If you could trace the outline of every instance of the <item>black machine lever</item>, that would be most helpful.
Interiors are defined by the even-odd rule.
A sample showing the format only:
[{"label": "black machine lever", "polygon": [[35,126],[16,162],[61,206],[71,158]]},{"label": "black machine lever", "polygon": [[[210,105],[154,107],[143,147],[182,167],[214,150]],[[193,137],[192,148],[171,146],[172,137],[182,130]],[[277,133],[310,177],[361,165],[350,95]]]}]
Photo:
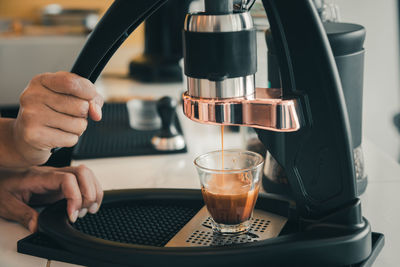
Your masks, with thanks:
[{"label": "black machine lever", "polygon": [[142,22],[164,4],[168,0],[147,0],[143,1],[115,0],[89,37],[85,45],[73,66],[71,72],[79,75],[90,80],[90,81],[95,82],[109,60],[127,38]]}]

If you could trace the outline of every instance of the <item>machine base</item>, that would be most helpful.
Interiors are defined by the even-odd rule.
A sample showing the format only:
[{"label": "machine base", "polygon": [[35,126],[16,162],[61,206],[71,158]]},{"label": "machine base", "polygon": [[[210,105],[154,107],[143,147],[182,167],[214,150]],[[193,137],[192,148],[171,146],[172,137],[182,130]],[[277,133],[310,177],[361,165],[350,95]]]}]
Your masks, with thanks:
[{"label": "machine base", "polygon": [[[56,242],[42,233],[35,233],[18,241],[18,252],[24,254],[44,258],[50,260],[59,261],[68,263],[88,266],[111,267],[119,267],[126,266],[113,263],[112,264],[100,261],[94,258],[90,258],[77,254],[68,251],[59,246]],[[348,267],[371,267],[382,249],[385,241],[384,235],[380,233],[372,232],[372,250],[370,256],[362,262],[354,265],[348,265]]]},{"label": "machine base", "polygon": [[59,202],[49,207],[41,213],[39,220],[40,232],[27,237],[18,242],[18,252],[55,260],[90,266],[172,266],[213,266],[247,264],[260,264],[267,266],[371,266],[383,246],[384,238],[382,234],[375,233],[371,234],[367,219],[361,228],[355,229],[323,225],[316,225],[311,228],[300,230],[288,202],[260,196],[256,205],[256,209],[288,218],[286,225],[280,232],[279,236],[254,242],[235,242],[220,244],[207,243],[206,246],[188,246],[168,247],[168,243],[184,229],[204,205],[200,190],[143,189],[134,190],[111,191],[106,193],[102,208],[96,215],[89,215],[71,225],[68,221],[65,211],[65,201]]}]

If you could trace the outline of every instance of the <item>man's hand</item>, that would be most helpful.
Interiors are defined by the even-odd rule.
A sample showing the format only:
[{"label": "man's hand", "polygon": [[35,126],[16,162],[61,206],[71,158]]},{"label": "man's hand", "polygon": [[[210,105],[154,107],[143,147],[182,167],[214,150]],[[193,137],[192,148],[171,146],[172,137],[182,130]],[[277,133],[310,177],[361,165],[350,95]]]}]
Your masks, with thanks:
[{"label": "man's hand", "polygon": [[39,205],[52,203],[63,198],[67,199],[67,212],[71,222],[75,222],[77,218],[85,216],[87,212],[96,213],[100,207],[103,197],[103,192],[101,186],[90,169],[82,165],[78,167],[55,168],[47,167],[33,167],[25,171],[16,171],[0,169],[0,217],[18,222],[34,233],[37,229],[37,225],[38,213],[27,204],[34,204]]},{"label": "man's hand", "polygon": [[101,109],[103,105],[103,99],[97,92],[95,87],[90,81],[75,74],[64,72],[59,72],[55,73],[47,73],[36,76],[31,81],[20,97],[20,110],[17,118],[14,124],[14,136],[15,148],[25,162],[27,166],[44,164],[51,155],[51,149],[57,147],[71,147],[75,145],[87,126],[87,118],[89,117],[95,121],[101,120],[102,114]]}]

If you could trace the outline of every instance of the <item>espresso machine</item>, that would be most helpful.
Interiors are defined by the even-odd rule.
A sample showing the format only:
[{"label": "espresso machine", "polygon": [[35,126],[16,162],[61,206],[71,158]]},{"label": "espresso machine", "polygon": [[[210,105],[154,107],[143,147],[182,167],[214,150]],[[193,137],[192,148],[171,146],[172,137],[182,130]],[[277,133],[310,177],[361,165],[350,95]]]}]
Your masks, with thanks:
[{"label": "espresso machine", "polygon": [[[207,233],[207,221],[200,223],[204,228],[189,231],[187,227],[204,204],[199,190],[131,190],[107,192],[101,211],[70,225],[65,213],[65,200],[48,208],[39,216],[39,226],[42,242],[53,240],[57,247],[62,247],[62,252],[25,245],[22,239],[18,250],[24,253],[89,265],[107,266],[235,266],[259,264],[263,266],[371,266],[384,244],[383,234],[372,232],[368,220],[362,216],[361,203],[357,195],[351,130],[340,77],[328,39],[312,0],[262,0],[269,20],[280,76],[280,88],[256,88],[254,75],[257,71],[256,34],[249,11],[254,1],[238,0],[205,0],[205,11],[187,15],[183,28],[183,47],[188,89],[182,96],[184,114],[191,120],[204,124],[245,126],[255,128],[259,139],[285,172],[292,193],[290,199],[277,195],[260,195],[256,205],[256,212],[268,212],[267,218],[258,220],[253,232],[249,236],[214,242],[215,237]],[[114,53],[135,28],[168,0],[116,0],[95,28],[73,67],[73,72],[94,82]],[[148,220],[128,233],[134,236],[140,231],[141,235],[132,241],[119,229],[131,226],[137,220]],[[170,245],[179,233],[188,235],[180,245]],[[281,229],[272,234],[276,217],[284,218]],[[265,229],[271,229],[270,238],[260,238]],[[37,235],[24,241],[37,240]]]}]

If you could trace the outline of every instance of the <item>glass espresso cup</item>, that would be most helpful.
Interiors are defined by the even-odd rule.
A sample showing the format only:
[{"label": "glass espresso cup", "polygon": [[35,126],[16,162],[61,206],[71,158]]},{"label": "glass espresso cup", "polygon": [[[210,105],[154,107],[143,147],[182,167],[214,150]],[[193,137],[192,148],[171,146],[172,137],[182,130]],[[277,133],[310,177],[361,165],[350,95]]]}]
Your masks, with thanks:
[{"label": "glass espresso cup", "polygon": [[250,227],[250,221],[258,195],[264,161],[262,156],[254,152],[239,150],[225,150],[207,153],[196,158],[194,162],[198,172],[200,180],[203,198],[211,217],[212,228],[214,232],[222,234],[237,234],[247,232]]}]

